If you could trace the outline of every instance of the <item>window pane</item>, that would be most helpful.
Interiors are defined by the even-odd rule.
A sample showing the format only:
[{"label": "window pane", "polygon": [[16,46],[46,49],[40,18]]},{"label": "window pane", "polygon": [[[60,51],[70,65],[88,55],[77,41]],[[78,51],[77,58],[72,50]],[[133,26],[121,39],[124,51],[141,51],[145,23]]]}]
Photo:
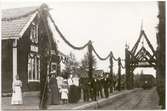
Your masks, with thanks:
[{"label": "window pane", "polygon": [[28,61],[28,80],[31,80],[31,58],[29,56]]},{"label": "window pane", "polygon": [[32,38],[33,34],[33,29],[31,27],[30,32],[30,38],[31,42],[32,40],[33,36]]},{"label": "window pane", "polygon": [[33,64],[33,60],[32,57],[29,56],[28,59],[28,80],[32,80],[33,78],[33,66],[32,68]]},{"label": "window pane", "polygon": [[35,68],[35,78],[33,79],[37,80],[37,58],[36,55],[34,59],[36,60],[34,60]]},{"label": "window pane", "polygon": [[33,26],[33,42],[35,42],[35,26]]},{"label": "window pane", "polygon": [[34,81],[35,75],[35,69],[34,58],[32,60],[32,78]]},{"label": "window pane", "polygon": [[38,25],[36,25],[36,32],[35,32],[36,34],[35,39],[36,37],[36,41],[34,42],[38,43]]},{"label": "window pane", "polygon": [[38,80],[40,80],[40,76],[39,78],[40,74],[40,59],[38,57],[37,62],[37,76]]}]

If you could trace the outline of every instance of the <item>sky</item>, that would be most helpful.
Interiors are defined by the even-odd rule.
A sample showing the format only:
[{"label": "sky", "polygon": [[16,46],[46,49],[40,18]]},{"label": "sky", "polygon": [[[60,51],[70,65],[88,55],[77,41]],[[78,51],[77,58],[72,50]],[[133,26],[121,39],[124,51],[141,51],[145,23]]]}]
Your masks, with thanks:
[{"label": "sky", "polygon": [[[125,44],[127,43],[131,49],[137,40],[141,29],[141,25],[143,22],[143,28],[149,39],[153,45],[154,49],[156,49],[157,45],[156,37],[158,20],[157,16],[158,14],[158,7],[156,1],[150,1],[142,2],[144,1],[128,2],[121,1],[117,2],[109,1],[102,2],[104,1],[84,1],[86,2],[80,1],[58,1],[44,0],[45,3],[51,8],[50,12],[55,22],[59,28],[66,38],[68,40],[75,46],[81,46],[91,40],[93,41],[93,45],[100,56],[103,57],[107,56],[111,50],[116,58],[120,57],[124,60],[125,52]],[[11,8],[33,6],[38,6],[44,2],[40,0],[13,0],[15,1],[9,0],[1,0],[1,9]],[[87,47],[83,51],[74,50],[64,43],[57,33],[54,28],[50,22],[54,36],[55,39],[58,45],[58,49],[62,52],[66,54],[73,52],[79,62],[82,58],[87,51]],[[109,60],[105,61],[101,61],[97,59],[97,68],[105,71],[109,71]],[[144,73],[150,73],[155,74],[155,70],[153,68],[145,69],[137,68],[133,73],[140,73],[142,69]],[[117,62],[114,62],[114,72],[117,73]],[[124,66],[124,61],[122,61],[122,62]],[[146,42],[143,43],[146,45]],[[124,70],[121,71],[124,73]]]}]

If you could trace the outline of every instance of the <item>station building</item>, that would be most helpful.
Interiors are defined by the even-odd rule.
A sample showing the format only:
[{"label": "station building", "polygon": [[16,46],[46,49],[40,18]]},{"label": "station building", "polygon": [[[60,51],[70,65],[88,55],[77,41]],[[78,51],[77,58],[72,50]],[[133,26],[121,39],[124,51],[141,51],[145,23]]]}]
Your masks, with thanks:
[{"label": "station building", "polygon": [[2,70],[1,75],[2,81],[1,79],[2,87],[2,93],[11,93],[12,91],[12,82],[16,79],[16,75],[19,75],[19,77],[22,82],[23,87],[22,88],[23,91],[30,91],[39,90],[40,81],[41,75],[49,74],[52,69],[52,68],[55,64],[57,68],[57,70],[61,67],[57,64],[59,60],[55,58],[59,58],[63,54],[58,54],[57,48],[53,38],[51,30],[48,24],[47,17],[47,13],[49,13],[49,9],[46,4],[42,4],[41,6],[37,7],[30,7],[22,8],[8,9],[2,10],[2,31],[1,29],[2,37]]}]

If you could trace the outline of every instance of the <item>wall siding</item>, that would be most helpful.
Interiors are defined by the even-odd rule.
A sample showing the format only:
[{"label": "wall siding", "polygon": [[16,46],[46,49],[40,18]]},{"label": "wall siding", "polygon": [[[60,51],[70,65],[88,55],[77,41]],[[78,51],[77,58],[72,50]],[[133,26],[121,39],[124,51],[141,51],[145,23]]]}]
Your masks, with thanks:
[{"label": "wall siding", "polygon": [[13,72],[12,62],[13,64],[12,60],[13,62],[12,54],[13,50],[12,52],[12,40],[2,40],[2,62],[1,60],[2,65],[1,63],[2,67],[1,65],[2,71],[1,75],[2,79],[1,78],[2,82],[1,80],[2,84],[2,93],[7,93],[12,92],[12,81],[13,74],[12,70]]}]

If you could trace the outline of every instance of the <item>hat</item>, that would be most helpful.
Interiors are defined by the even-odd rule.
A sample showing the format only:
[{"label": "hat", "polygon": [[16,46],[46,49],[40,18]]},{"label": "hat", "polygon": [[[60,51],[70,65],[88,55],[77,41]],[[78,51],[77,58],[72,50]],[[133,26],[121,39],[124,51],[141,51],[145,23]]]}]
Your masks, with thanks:
[{"label": "hat", "polygon": [[57,72],[54,70],[49,73],[54,74]]},{"label": "hat", "polygon": [[56,71],[51,71],[48,76],[56,75]]}]

